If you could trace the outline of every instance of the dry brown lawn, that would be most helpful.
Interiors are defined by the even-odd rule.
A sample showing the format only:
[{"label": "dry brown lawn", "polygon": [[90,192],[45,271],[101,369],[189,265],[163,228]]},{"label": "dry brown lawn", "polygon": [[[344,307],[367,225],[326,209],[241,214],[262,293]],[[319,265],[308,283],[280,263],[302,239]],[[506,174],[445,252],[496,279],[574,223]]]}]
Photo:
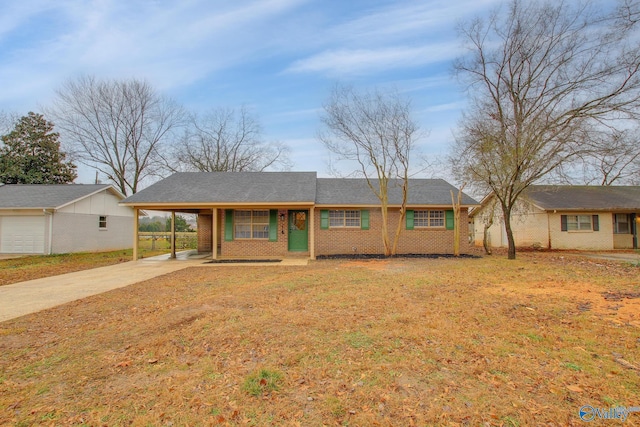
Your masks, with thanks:
[{"label": "dry brown lawn", "polygon": [[[577,413],[582,404],[602,408],[640,405],[640,268],[632,265],[590,260],[574,255],[554,253],[525,253],[513,262],[497,256],[477,259],[346,261],[317,261],[307,267],[202,266],[188,269],[0,324],[0,425],[231,425],[318,426],[322,425],[381,426],[469,425],[474,426],[583,425]],[[640,425],[640,413],[631,413],[625,425]]]}]

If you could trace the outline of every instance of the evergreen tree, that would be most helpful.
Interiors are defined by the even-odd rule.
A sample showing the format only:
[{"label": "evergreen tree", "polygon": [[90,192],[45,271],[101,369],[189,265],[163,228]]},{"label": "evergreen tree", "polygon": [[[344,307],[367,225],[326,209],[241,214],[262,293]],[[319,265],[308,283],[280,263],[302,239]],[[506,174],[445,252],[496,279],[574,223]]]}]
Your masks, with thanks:
[{"label": "evergreen tree", "polygon": [[59,134],[53,131],[53,123],[49,122],[40,114],[29,112],[27,116],[23,116],[17,123],[14,128],[9,134],[2,136],[3,146],[0,150],[0,182],[7,184],[61,184],[72,183],[77,176],[76,167],[72,162],[65,160],[66,154],[60,150]]}]

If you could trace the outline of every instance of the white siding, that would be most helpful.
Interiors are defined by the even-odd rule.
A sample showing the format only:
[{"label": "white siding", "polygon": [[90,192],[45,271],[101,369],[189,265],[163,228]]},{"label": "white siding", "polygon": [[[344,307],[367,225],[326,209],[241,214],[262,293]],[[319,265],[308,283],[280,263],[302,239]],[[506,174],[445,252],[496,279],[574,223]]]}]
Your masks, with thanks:
[{"label": "white siding", "polygon": [[52,253],[87,252],[123,249],[132,247],[133,237],[133,216],[128,217],[107,215],[107,229],[99,229],[99,217],[102,215],[74,214],[58,212],[54,214],[53,221]]},{"label": "white siding", "polygon": [[118,205],[120,199],[106,190],[85,198],[58,210],[58,212],[79,214],[98,215],[111,215],[127,217],[133,217],[133,209]]}]

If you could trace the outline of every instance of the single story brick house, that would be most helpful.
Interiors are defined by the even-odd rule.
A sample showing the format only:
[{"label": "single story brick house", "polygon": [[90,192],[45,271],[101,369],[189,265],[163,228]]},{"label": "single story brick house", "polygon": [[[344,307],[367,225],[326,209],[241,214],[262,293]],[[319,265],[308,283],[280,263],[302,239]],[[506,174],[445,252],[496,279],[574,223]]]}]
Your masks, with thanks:
[{"label": "single story brick house", "polygon": [[[295,256],[314,258],[321,255],[352,254],[383,254],[380,203],[363,179],[318,178],[316,172],[187,172],[174,174],[144,189],[122,201],[122,205],[138,210],[156,210],[197,214],[199,252],[212,252],[212,258],[268,257],[281,258]],[[409,186],[407,214],[398,248],[398,254],[447,254],[453,252],[453,218],[451,190],[457,195],[457,189],[440,179],[412,179]],[[401,189],[394,180],[389,187],[389,226],[393,231],[400,217]],[[461,235],[466,236],[468,232],[467,214],[469,207],[477,205],[476,201],[464,194],[461,206]],[[467,251],[470,246],[465,238],[461,245],[461,252]]]},{"label": "single story brick house", "polygon": [[[513,213],[511,222],[516,247],[536,247],[548,249],[608,250],[638,248],[638,227],[640,223],[640,186],[582,186],[560,185],[535,185],[528,188]],[[494,219],[493,225],[488,229],[489,239],[491,247],[507,247],[507,242],[502,213],[499,206],[492,210],[493,195],[489,195],[470,215],[473,221],[473,240],[477,246],[482,246],[485,224],[492,214]]]},{"label": "single story brick house", "polygon": [[134,222],[134,210],[118,204],[126,197],[110,185],[104,184],[91,185],[77,184],[44,185],[20,184],[0,185],[0,253],[18,254],[48,254],[111,250],[131,248]]}]

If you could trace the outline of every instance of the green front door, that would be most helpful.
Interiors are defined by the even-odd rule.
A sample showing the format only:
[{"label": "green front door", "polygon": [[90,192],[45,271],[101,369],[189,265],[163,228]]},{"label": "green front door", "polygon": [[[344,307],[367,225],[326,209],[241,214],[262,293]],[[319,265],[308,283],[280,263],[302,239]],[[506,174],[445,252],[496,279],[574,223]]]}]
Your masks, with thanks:
[{"label": "green front door", "polygon": [[308,211],[291,210],[288,214],[289,220],[289,226],[288,247],[289,251],[297,251],[304,252],[308,251]]}]

